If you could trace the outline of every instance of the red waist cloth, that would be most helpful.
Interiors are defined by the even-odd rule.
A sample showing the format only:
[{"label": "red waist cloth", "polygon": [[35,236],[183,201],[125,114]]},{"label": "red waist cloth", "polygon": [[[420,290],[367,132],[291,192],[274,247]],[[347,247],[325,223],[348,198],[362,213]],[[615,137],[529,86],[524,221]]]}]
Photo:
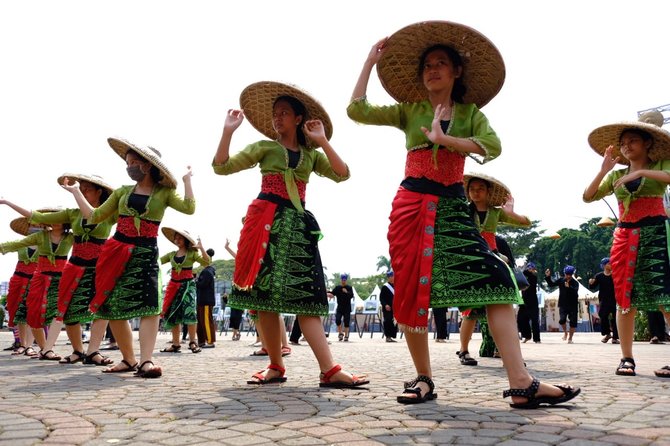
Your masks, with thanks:
[{"label": "red waist cloth", "polygon": [[134,217],[130,216],[119,216],[116,231],[121,234],[127,237],[142,237],[157,238],[160,222],[154,222],[140,219],[139,234],[134,222]]},{"label": "red waist cloth", "polygon": [[7,307],[9,318],[9,328],[14,326],[13,320],[24,295],[31,278],[15,274],[9,280],[6,305]]},{"label": "red waist cloth", "polygon": [[261,267],[269,241],[271,229],[277,204],[265,200],[255,199],[250,205],[246,215],[238,244],[238,251],[235,261],[235,269],[233,279],[233,284],[240,289],[246,290],[251,288]]},{"label": "red waist cloth", "polygon": [[45,256],[39,256],[37,264],[36,273],[61,273],[67,261],[65,258],[61,259],[55,259],[55,264],[52,264],[49,259]]},{"label": "red waist cloth", "polygon": [[[283,174],[267,174],[262,176],[261,193],[268,193],[276,195],[285,199],[290,199],[287,191]],[[306,186],[305,182],[296,180],[296,184],[301,202],[305,202]]]},{"label": "red waist cloth", "polygon": [[405,177],[419,178],[424,177],[430,180],[446,185],[463,182],[463,172],[465,161],[465,157],[457,153],[444,149],[437,150],[437,165],[433,158],[433,151],[429,149],[418,149],[407,152],[405,171]]},{"label": "red waist cloth", "polygon": [[394,316],[398,323],[411,331],[424,331],[428,324],[428,311],[430,304],[431,281],[432,273],[434,229],[438,197],[431,195],[412,192],[400,187],[393,202],[388,235],[389,249],[395,280],[394,284],[395,292],[393,304]]},{"label": "red waist cloth", "polygon": [[20,261],[16,265],[14,273],[22,273],[26,275],[31,276],[35,272],[37,267],[37,263],[33,262],[26,264],[24,262]]},{"label": "red waist cloth", "polygon": [[77,257],[84,260],[92,260],[97,259],[102,249],[103,244],[98,244],[86,242],[81,242],[77,243],[74,243],[71,256],[73,257]]},{"label": "red waist cloth", "polygon": [[35,273],[30,282],[28,295],[26,300],[27,308],[27,324],[32,328],[39,328],[44,327],[47,303],[47,296],[48,290],[54,277],[46,274]]},{"label": "red waist cloth", "polygon": [[612,246],[610,253],[610,262],[612,266],[612,277],[614,285],[615,297],[618,306],[625,310],[630,308],[633,285],[633,280],[637,263],[637,257],[640,234],[640,228],[625,228],[617,227],[614,232],[614,236]]},{"label": "red waist cloth", "polygon": [[168,284],[165,291],[163,304],[161,313],[161,317],[165,317],[179,289],[183,283],[189,279],[193,278],[192,270],[182,270],[181,273],[177,273],[173,270],[171,275],[171,279]]},{"label": "red waist cloth", "polygon": [[96,265],[96,272],[95,285],[96,293],[90,304],[89,308],[91,312],[96,313],[115,286],[117,281],[125,270],[125,266],[131,256],[134,245],[121,242],[113,238],[106,241],[101,252]]},{"label": "red waist cloth", "polygon": [[186,279],[192,279],[193,277],[193,272],[191,268],[185,268],[178,272],[174,269],[171,270],[171,280],[178,281],[182,281]]},{"label": "red waist cloth", "polygon": [[68,262],[63,271],[59,285],[58,294],[58,304],[57,302],[58,311],[56,319],[62,321],[65,313],[66,313],[73,296],[79,284],[80,279],[84,275],[86,268]]},{"label": "red waist cloth", "polygon": [[630,202],[628,211],[624,216],[624,207],[622,202],[618,202],[619,208],[619,214],[621,217],[621,222],[632,223],[636,222],[646,217],[663,216],[667,216],[663,203],[662,197],[644,197],[635,199]]},{"label": "red waist cloth", "polygon": [[490,249],[493,251],[497,250],[497,244],[495,238],[495,233],[485,231],[480,233],[487,243]]}]

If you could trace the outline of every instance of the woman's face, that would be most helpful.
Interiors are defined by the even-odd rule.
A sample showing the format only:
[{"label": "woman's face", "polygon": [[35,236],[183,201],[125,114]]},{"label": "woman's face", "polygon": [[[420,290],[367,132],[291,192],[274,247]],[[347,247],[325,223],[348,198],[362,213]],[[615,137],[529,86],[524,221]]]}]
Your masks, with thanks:
[{"label": "woman's face", "polygon": [[642,136],[635,132],[628,131],[621,134],[619,148],[623,156],[630,161],[641,160],[648,158],[648,152],[652,144],[652,140],[645,141]]},{"label": "woman's face", "polygon": [[474,179],[469,182],[468,187],[468,194],[470,199],[473,203],[478,204],[487,202],[488,198],[488,188],[486,183],[478,179]]},{"label": "woman's face", "polygon": [[455,69],[452,62],[449,58],[448,54],[442,49],[435,49],[426,55],[422,69],[422,80],[425,86],[428,91],[436,91],[448,88],[452,88],[456,78],[460,77],[462,71],[460,68]]},{"label": "woman's face", "polygon": [[289,103],[283,100],[278,100],[273,108],[272,121],[274,130],[280,135],[290,135],[295,132],[302,120],[302,116],[296,115]]},{"label": "woman's face", "polygon": [[100,198],[102,193],[102,189],[97,188],[95,185],[87,181],[80,181],[80,190],[90,205],[97,208],[100,204]]},{"label": "woman's face", "polygon": [[185,246],[185,239],[181,234],[175,233],[174,239],[174,243],[180,248],[184,248]]}]

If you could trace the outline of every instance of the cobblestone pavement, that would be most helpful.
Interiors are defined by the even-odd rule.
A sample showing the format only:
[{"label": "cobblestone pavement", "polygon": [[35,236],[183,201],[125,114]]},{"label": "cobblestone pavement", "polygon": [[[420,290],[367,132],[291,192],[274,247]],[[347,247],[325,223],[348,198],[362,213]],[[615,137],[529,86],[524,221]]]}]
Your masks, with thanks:
[{"label": "cobblestone pavement", "polygon": [[[508,387],[500,359],[481,358],[478,367],[463,367],[454,353],[458,349],[457,334],[444,344],[430,342],[438,400],[408,407],[396,403],[395,397],[402,389],[402,381],[415,377],[405,342],[386,343],[377,332],[371,340],[369,332],[346,343],[334,341],[331,347],[336,360],[355,373],[367,373],[372,382],[368,389],[346,390],[319,389],[318,366],[308,346],[296,346],[286,359],[288,382],[256,388],[245,384],[249,376],[267,365],[267,358],[250,356],[253,337],[243,335],[241,341],[232,343],[230,335],[220,337],[216,347],[193,355],[185,346],[180,354],[158,353],[170,337],[163,332],[157,342],[155,360],[165,369],[163,378],[146,380],[126,374],[102,375],[100,366],[70,365],[0,354],[0,445],[67,444],[96,445],[188,445],[192,444],[269,445],[345,444],[349,446],[387,444],[551,445],[670,445],[670,379],[655,378],[653,370],[670,363],[670,345],[635,344],[638,377],[615,376],[614,370],[621,356],[619,346],[601,343],[598,333],[576,333],[574,345],[563,342],[558,333],[544,333],[542,344],[521,344],[528,368],[540,379],[552,383],[568,382],[582,387],[582,394],[564,406],[535,410],[512,410],[500,394]],[[63,332],[55,350],[62,355],[70,352]],[[0,346],[9,346],[12,336],[5,331],[0,332]],[[471,351],[477,351],[480,339],[474,336]],[[109,356],[118,361],[119,351],[111,351]]]}]

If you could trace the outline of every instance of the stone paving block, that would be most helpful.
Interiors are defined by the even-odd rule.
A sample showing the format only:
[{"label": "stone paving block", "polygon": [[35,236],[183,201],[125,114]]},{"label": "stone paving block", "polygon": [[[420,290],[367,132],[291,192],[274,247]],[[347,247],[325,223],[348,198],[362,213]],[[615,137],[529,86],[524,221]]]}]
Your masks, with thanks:
[{"label": "stone paving block", "polygon": [[324,440],[312,437],[304,436],[301,437],[285,439],[277,443],[283,446],[306,446],[321,445],[328,444]]}]

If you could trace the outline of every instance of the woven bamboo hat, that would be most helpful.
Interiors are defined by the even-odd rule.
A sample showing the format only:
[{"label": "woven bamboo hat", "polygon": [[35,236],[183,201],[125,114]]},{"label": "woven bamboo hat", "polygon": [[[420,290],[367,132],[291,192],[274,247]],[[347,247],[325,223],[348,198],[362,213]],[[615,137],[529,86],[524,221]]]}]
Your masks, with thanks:
[{"label": "woven bamboo hat", "polygon": [[637,129],[645,131],[651,135],[653,139],[653,143],[648,153],[649,158],[653,161],[657,161],[663,159],[670,159],[670,132],[661,128],[664,122],[664,118],[661,112],[656,110],[652,110],[644,113],[638,117],[638,121],[622,122],[598,127],[589,134],[588,141],[592,149],[602,156],[608,146],[613,145],[612,157],[619,157],[619,164],[628,165],[629,161],[621,154],[619,147],[620,137],[623,132],[628,129]]},{"label": "woven bamboo hat", "polygon": [[462,78],[463,84],[467,87],[463,102],[474,103],[480,108],[489,102],[501,90],[505,77],[505,68],[502,56],[493,43],[481,33],[465,25],[447,21],[427,21],[413,24],[403,28],[391,35],[386,43],[385,49],[377,65],[378,75],[385,90],[398,102],[419,102],[426,99],[428,94],[419,75],[420,57],[425,50],[434,45],[441,44],[451,47],[461,55],[464,65]]},{"label": "woven bamboo hat", "polygon": [[[25,236],[29,234],[29,230],[31,226],[38,226],[36,225],[30,225],[28,217],[20,217],[15,219],[10,222],[10,228],[15,232],[21,235]],[[37,212],[43,213],[56,212],[63,209],[59,207],[45,207],[37,210]]]},{"label": "woven bamboo hat", "polygon": [[[319,119],[323,124],[326,138],[330,140],[333,130],[331,119],[322,105],[308,93],[296,86],[272,81],[262,81],[247,86],[240,95],[240,105],[246,117],[254,128],[267,137],[274,140],[277,136],[273,127],[272,116],[274,102],[281,96],[290,96],[300,101],[306,107],[308,116],[304,117],[303,122],[310,119]],[[307,139],[309,149],[319,146]]]},{"label": "woven bamboo hat", "polygon": [[479,173],[466,173],[463,177],[466,193],[466,195],[469,182],[473,179],[483,179],[491,185],[488,195],[488,202],[490,206],[501,206],[506,202],[509,195],[511,195],[510,189],[500,181],[493,177]]},{"label": "woven bamboo hat", "polygon": [[99,186],[108,191],[110,195],[114,190],[114,188],[103,180],[101,176],[95,175],[90,175],[71,173],[63,173],[57,180],[58,184],[63,185],[66,178],[75,180],[79,182],[85,181]]},{"label": "woven bamboo hat", "polygon": [[169,227],[162,227],[162,232],[167,239],[174,244],[175,234],[179,234],[183,237],[190,242],[192,248],[196,245],[196,241],[193,237],[188,231],[182,230],[177,229]]},{"label": "woven bamboo hat", "polygon": [[132,150],[148,161],[159,170],[163,178],[158,182],[162,185],[173,189],[177,187],[177,181],[166,165],[163,162],[161,158],[161,153],[156,149],[152,147],[143,147],[137,146],[123,139],[111,137],[107,139],[110,146],[125,162],[127,151]]}]

